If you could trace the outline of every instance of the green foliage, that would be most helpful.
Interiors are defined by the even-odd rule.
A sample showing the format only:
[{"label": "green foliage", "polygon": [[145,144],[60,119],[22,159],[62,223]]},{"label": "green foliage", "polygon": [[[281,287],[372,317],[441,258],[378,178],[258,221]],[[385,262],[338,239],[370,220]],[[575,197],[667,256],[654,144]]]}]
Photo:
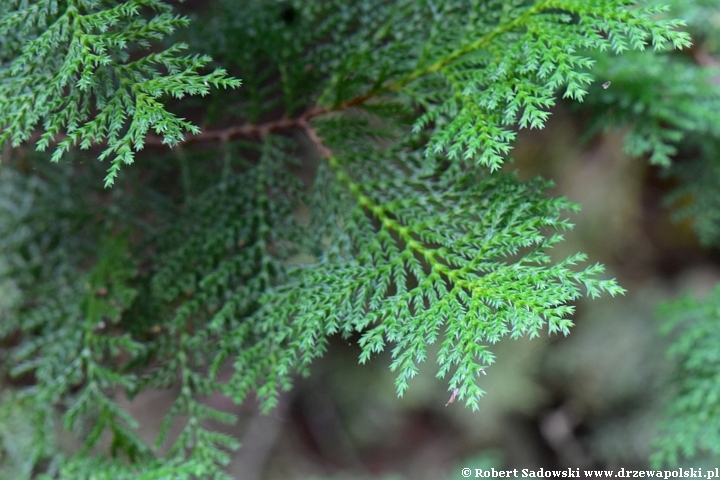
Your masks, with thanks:
[{"label": "green foliage", "polygon": [[[687,19],[690,30],[698,40],[695,56],[700,59],[700,63],[712,67],[704,69],[712,76],[703,84],[692,87],[691,95],[685,98],[692,101],[686,111],[692,111],[694,119],[703,119],[692,123],[705,124],[706,128],[691,128],[684,139],[684,150],[690,153],[691,161],[684,165],[678,165],[671,168],[670,173],[681,181],[680,186],[668,199],[669,203],[677,206],[675,216],[679,219],[692,218],[700,241],[707,246],[720,246],[720,221],[718,217],[716,205],[718,201],[717,191],[720,187],[720,166],[718,152],[718,129],[715,112],[715,100],[720,90],[717,86],[718,66],[709,55],[720,51],[720,41],[718,25],[720,3],[716,0],[699,0],[685,3],[677,2],[674,11],[677,15]],[[698,84],[697,80],[687,80],[688,84]],[[696,77],[706,76],[696,70]]]},{"label": "green foliage", "polygon": [[11,478],[21,480],[30,478],[36,463],[53,454],[52,443],[49,439],[52,435],[53,424],[33,424],[33,416],[34,410],[11,396],[6,396],[0,404],[0,451],[3,459],[0,465],[0,475],[4,478]]},{"label": "green foliage", "polygon": [[717,194],[720,183],[720,145],[714,137],[707,137],[700,140],[696,146],[697,156],[686,165],[678,166],[670,171],[683,182],[667,199],[668,203],[672,205],[679,205],[675,208],[674,215],[677,219],[692,218],[697,236],[701,243],[707,246],[720,246],[720,199]]},{"label": "green foliage", "polygon": [[[238,87],[239,81],[227,78],[222,68],[205,75],[197,73],[212,60],[207,56],[193,55],[180,56],[186,45],[177,43],[164,50],[143,55],[139,53],[177,29],[187,25],[188,19],[173,14],[170,6],[158,0],[132,0],[124,2],[102,2],[83,0],[43,0],[30,4],[26,1],[10,0],[0,5],[0,31],[11,33],[5,40],[0,75],[0,125],[3,131],[0,137],[0,145],[10,139],[15,147],[29,139],[37,125],[42,124],[44,132],[37,143],[37,148],[44,151],[60,132],[66,135],[54,151],[52,161],[58,161],[73,145],[86,149],[95,143],[107,143],[98,159],[110,158],[112,163],[105,181],[106,185],[112,184],[122,163],[132,163],[136,152],[143,148],[146,136],[151,130],[162,137],[162,142],[172,146],[183,140],[184,132],[199,133],[198,127],[166,110],[161,100],[168,96],[182,98],[186,95],[207,95],[211,86]],[[153,12],[148,18],[142,12],[146,10]]]},{"label": "green foliage", "polygon": [[[444,1],[217,2],[196,29],[183,34],[196,55],[180,56],[186,45],[177,40],[164,47],[158,42],[189,21],[158,1],[14,1],[0,5],[0,139],[17,146],[37,135],[39,151],[59,142],[52,155],[31,155],[24,147],[7,152],[0,178],[0,291],[13,292],[0,305],[2,337],[19,339],[4,346],[3,359],[12,376],[25,378],[32,385],[7,398],[6,409],[28,409],[37,441],[30,460],[43,478],[227,478],[222,469],[237,441],[210,428],[205,420],[233,422],[232,416],[210,408],[203,399],[221,393],[241,403],[253,392],[267,411],[335,334],[360,341],[362,362],[390,347],[398,394],[405,392],[432,344],[440,341],[438,377],[450,376],[447,389],[475,410],[481,406],[477,374],[495,361],[489,346],[503,338],[569,332],[574,299],[624,292],[613,280],[599,280],[603,266],[574,267],[586,257],[579,253],[557,261],[548,251],[571,225],[562,215],[579,207],[564,199],[546,197],[547,180],[519,181],[513,173],[499,172],[519,128],[542,128],[558,95],[579,101],[589,96],[591,52],[678,48],[690,45],[678,22],[656,17],[664,8],[641,6],[630,0]],[[136,421],[114,398],[172,385],[180,391],[151,448],[135,432]],[[84,440],[78,452],[63,458],[43,433],[57,419]],[[204,51],[245,82],[242,89],[215,91],[201,102],[172,100],[240,84],[221,69],[202,74],[211,61]],[[145,145],[175,147],[171,153],[147,152],[134,168],[125,168]],[[648,109],[639,117],[658,126],[668,114]],[[103,187],[95,160],[112,159]],[[218,370],[231,363],[234,368],[229,382],[218,381]],[[206,131],[168,111],[180,108]],[[714,128],[712,119],[702,117],[696,132]],[[671,134],[649,145],[660,152]],[[713,99],[697,80],[694,92]],[[170,438],[172,425],[180,425],[180,436]],[[73,164],[52,165],[66,155]]]},{"label": "green foliage", "polygon": [[[717,0],[670,2],[672,15],[686,21],[696,43],[691,55],[666,52],[617,56],[593,54],[597,62],[593,74],[598,81],[611,81],[611,86],[605,90],[597,89],[585,105],[594,111],[588,136],[598,130],[627,126],[626,149],[632,155],[649,155],[651,163],[668,167],[663,173],[678,180],[679,185],[667,199],[667,204],[676,206],[674,216],[678,219],[692,218],[699,240],[705,245],[713,247],[720,245],[720,219],[719,215],[720,165],[718,161],[720,130],[717,114],[720,103],[720,89],[717,84],[719,70],[710,55],[718,51],[718,16],[720,4]],[[673,466],[703,457],[720,455],[720,413],[719,409],[720,381],[717,377],[719,289],[700,302],[688,296],[677,301],[664,303],[657,313],[663,322],[662,332],[674,335],[668,354],[675,365],[675,371],[668,383],[665,394],[666,407],[660,423],[651,461],[654,467]],[[671,158],[681,156],[683,163],[671,163]]]},{"label": "green foliage", "polygon": [[[590,56],[595,60],[592,76],[601,83],[611,81],[611,87],[601,90],[597,85],[584,106],[595,110],[588,136],[599,130],[629,126],[626,141],[626,151],[632,155],[639,156],[650,154],[650,163],[668,167],[671,163],[671,158],[678,153],[677,146],[684,142],[694,142],[708,136],[717,136],[720,129],[716,115],[720,95],[712,80],[719,73],[713,68],[705,68],[692,60],[686,51],[674,52],[661,49],[651,53],[629,52],[621,56],[600,52],[591,52]],[[713,23],[719,6],[717,0],[684,1],[662,2],[668,4],[673,17],[682,19],[686,22],[695,42],[692,48],[698,50],[708,48],[707,37],[718,32]]]},{"label": "green foliage", "polygon": [[[596,60],[593,75],[597,81],[610,81],[612,86],[603,90],[597,86],[583,106],[593,111],[588,136],[601,129],[627,127],[626,150],[633,155],[649,155],[650,162],[667,167],[663,173],[676,179],[679,185],[666,202],[675,207],[674,216],[678,219],[692,218],[699,239],[705,246],[716,247],[720,244],[720,220],[718,216],[720,181],[719,145],[720,131],[717,115],[720,99],[717,64],[710,55],[718,51],[718,17],[720,4],[717,0],[669,1],[672,16],[686,21],[696,43],[688,53],[659,52],[638,54],[634,52],[619,56],[594,52],[590,54]],[[677,301],[664,303],[657,313],[663,322],[662,332],[674,335],[668,354],[675,364],[675,372],[667,384],[666,405],[651,461],[655,467],[672,466],[708,455],[720,456],[720,432],[718,404],[720,382],[716,377],[719,293],[717,289],[701,302],[688,296]],[[683,163],[670,161],[678,157],[683,158]]]},{"label": "green foliage", "polygon": [[[665,167],[664,174],[678,178],[680,186],[667,198],[668,204],[678,207],[674,213],[676,219],[693,218],[699,239],[706,245],[717,245],[720,238],[716,204],[719,200],[716,193],[720,186],[717,151],[720,128],[717,112],[720,105],[720,90],[717,85],[718,68],[709,55],[719,50],[717,25],[720,3],[716,0],[683,1],[670,2],[672,15],[685,20],[696,41],[692,57],[686,52],[629,52],[621,56],[596,52],[589,53],[595,62],[592,74],[599,83],[610,81],[611,86],[606,89],[595,86],[582,107],[593,111],[586,138],[598,131],[611,128],[626,128],[626,152],[636,156],[649,155],[650,162]],[[683,164],[673,165],[670,158],[680,156],[686,160]]]},{"label": "green foliage", "polygon": [[[322,182],[336,191],[320,192],[326,205],[333,196],[341,202],[323,216],[328,222],[347,226],[339,232],[336,228],[326,231],[330,251],[336,250],[339,259],[301,270],[287,283],[268,294],[253,317],[265,328],[272,316],[290,319],[273,335],[266,336],[256,356],[241,355],[234,366],[242,379],[254,376],[261,365],[267,369],[269,377],[283,377],[284,363],[307,362],[322,352],[326,335],[363,332],[361,362],[382,351],[388,342],[393,344],[391,370],[399,372],[396,383],[398,394],[402,395],[426,355],[427,346],[444,337],[438,356],[440,378],[453,371],[450,385],[475,410],[482,392],[476,381],[482,367],[493,363],[494,357],[485,344],[498,342],[504,335],[536,337],[547,324],[549,333],[569,333],[571,306],[566,304],[584,293],[594,297],[604,290],[614,295],[623,291],[613,282],[595,279],[604,270],[598,264],[577,273],[568,267],[586,259],[578,254],[554,265],[545,251],[563,237],[556,232],[571,226],[559,217],[561,211],[577,208],[564,199],[542,199],[546,183],[538,180],[522,185],[511,175],[441,175],[436,180],[419,174],[405,175],[392,161],[400,159],[405,167],[422,165],[422,154],[404,152],[402,144],[383,153],[385,167],[374,167],[372,188],[364,155],[341,154],[342,162],[334,157],[328,163],[346,192],[331,182]],[[230,343],[243,346],[246,332],[229,336]],[[372,211],[380,226],[373,225],[365,215],[365,209]],[[266,351],[277,351],[282,361],[268,360]],[[302,301],[312,297],[312,309]]]},{"label": "green foliage", "polygon": [[720,36],[718,10],[720,3],[718,0],[672,0],[665,2],[656,2],[657,3],[663,3],[669,6],[672,17],[683,20],[687,25],[687,30],[692,36],[696,45],[701,45],[709,49],[709,51],[717,51],[720,46]]},{"label": "green foliage", "polygon": [[687,59],[664,53],[650,54],[638,54],[633,52],[620,57],[607,55],[599,56],[594,71],[596,78],[611,81],[611,86],[604,90],[596,89],[588,106],[603,113],[594,117],[588,135],[602,129],[615,128],[630,124],[626,137],[626,152],[635,156],[650,154],[650,163],[668,167],[671,163],[671,158],[678,153],[677,144],[708,136],[717,137],[720,133],[720,125],[716,113],[720,105],[720,90],[710,81],[719,72],[698,66]]},{"label": "green foliage", "polygon": [[658,314],[664,319],[663,333],[673,333],[674,338],[668,353],[675,362],[676,368],[672,380],[673,391],[660,427],[660,436],[655,442],[656,450],[651,460],[657,466],[665,465],[676,466],[680,460],[692,459],[700,455],[720,456],[720,390],[718,345],[720,341],[720,286],[702,300],[697,300],[688,295],[680,300],[663,304]]}]

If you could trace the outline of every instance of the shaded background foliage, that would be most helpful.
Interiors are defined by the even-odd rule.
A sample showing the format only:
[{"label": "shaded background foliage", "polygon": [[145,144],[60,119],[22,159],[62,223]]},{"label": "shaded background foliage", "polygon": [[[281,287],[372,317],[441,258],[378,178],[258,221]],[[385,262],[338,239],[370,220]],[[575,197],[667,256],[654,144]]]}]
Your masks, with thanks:
[{"label": "shaded background foliage", "polygon": [[[507,171],[517,170],[523,182],[538,174],[557,183],[548,195],[564,195],[584,208],[570,220],[578,226],[551,253],[557,262],[581,250],[600,263],[629,291],[624,298],[573,301],[575,326],[571,336],[500,342],[493,351],[498,361],[478,383],[486,392],[475,414],[456,403],[447,406],[447,384],[422,368],[402,399],[396,399],[396,375],[386,369],[393,360],[386,351],[358,366],[360,335],[331,336],[323,357],[304,368],[311,374],[282,395],[272,384],[259,392],[265,406],[276,405],[268,416],[260,416],[253,397],[238,407],[218,392],[203,402],[192,391],[224,391],[238,398],[252,386],[253,371],[234,376],[224,357],[207,366],[201,353],[210,352],[216,335],[234,326],[232,318],[254,311],[264,290],[285,280],[289,264],[310,262],[293,242],[306,217],[287,215],[318,167],[316,152],[301,138],[269,137],[261,144],[227,142],[218,152],[198,146],[189,157],[158,149],[135,169],[125,167],[112,190],[97,189],[90,196],[80,185],[101,185],[105,170],[78,153],[58,169],[24,148],[6,150],[3,189],[4,207],[16,209],[17,225],[5,225],[8,246],[29,250],[24,258],[8,258],[1,266],[16,275],[29,274],[55,279],[35,295],[58,298],[51,312],[37,312],[37,342],[19,353],[20,366],[9,386],[67,376],[71,391],[85,374],[107,390],[82,392],[70,409],[91,413],[94,424],[66,414],[66,426],[90,433],[84,446],[53,424],[53,389],[38,402],[48,407],[44,415],[20,401],[2,404],[0,430],[7,476],[29,475],[37,462],[52,473],[51,431],[67,452],[111,443],[97,428],[114,415],[113,437],[130,459],[149,459],[151,452],[124,430],[138,425],[141,439],[171,454],[200,442],[231,447],[238,438],[244,446],[228,457],[228,473],[235,478],[457,478],[461,467],[552,468],[645,468],[653,451],[655,461],[711,466],[720,446],[715,425],[718,399],[714,367],[717,293],[704,303],[688,300],[666,309],[670,327],[687,326],[676,342],[656,335],[655,305],[684,291],[705,294],[720,282],[717,249],[717,136],[720,131],[712,56],[717,47],[717,2],[677,2],[671,16],[686,17],[696,45],[678,54],[594,54],[593,83],[581,107],[560,101],[543,131],[520,130]],[[354,58],[341,55],[354,19],[330,19],[312,29],[288,29],[299,20],[290,2],[256,2],[241,7],[227,1],[206,25],[178,34],[195,49],[213,54],[231,74],[243,77],[243,89],[177,103],[178,111],[192,119],[231,125],[235,116],[255,122],[275,117],[277,112],[298,112],[319,94],[339,103],[403,66],[383,60],[402,58],[402,38],[414,24],[399,21],[406,12],[394,9],[355,12],[375,21],[382,49],[366,49],[367,38],[352,38]],[[383,136],[407,120],[407,98],[381,112],[398,120],[389,127],[358,118],[327,120],[326,139],[341,138],[355,127],[383,142]],[[117,376],[100,355],[115,348],[142,358],[165,358],[149,377]],[[65,467],[66,478],[101,469],[111,478],[128,475],[123,463],[91,458]],[[213,475],[200,464],[217,453],[207,451],[185,463],[158,465],[155,474]],[[131,400],[109,394],[115,387],[138,391],[147,383],[162,388],[180,367],[185,376],[169,390],[148,388]],[[0,307],[13,308],[20,295],[13,281],[1,284]],[[54,359],[28,377],[36,349],[49,350]],[[437,100],[425,95],[433,80],[408,96],[431,109]],[[429,146],[467,141],[461,126]],[[213,319],[188,336],[183,329],[189,316]],[[317,80],[329,74],[349,87],[318,90]],[[312,53],[314,62],[296,61],[307,46],[326,39],[332,40]],[[45,442],[18,443],[17,432],[43,433]],[[180,8],[202,20],[207,5],[188,2]],[[247,357],[256,362],[282,346],[270,343]],[[240,156],[261,167],[240,178],[229,173],[244,168]],[[268,179],[292,158],[296,175]],[[111,345],[102,343],[106,330],[131,333]],[[91,346],[93,354],[79,359],[64,357],[79,346]],[[263,231],[284,231],[270,252]],[[144,253],[129,262],[128,245],[148,244]],[[149,326],[133,320],[155,316],[172,320]],[[231,280],[244,285],[241,292],[226,292],[220,287]],[[105,263],[83,264],[89,253],[100,251]],[[491,166],[505,147],[501,141],[485,160]],[[57,244],[41,261],[32,249]],[[311,16],[326,18],[325,3],[317,2]],[[238,426],[226,426],[224,411],[238,416]],[[206,418],[202,425],[182,425],[186,417]],[[228,342],[257,334],[240,330]],[[664,357],[669,347],[681,370]],[[281,44],[264,41],[272,29]],[[162,267],[146,280],[156,258]],[[71,264],[90,271],[80,279]],[[53,206],[40,212],[30,208],[33,203]],[[16,171],[42,173],[12,179]],[[652,447],[659,424],[665,435]],[[42,336],[43,330],[59,329],[56,337]],[[204,374],[206,367],[218,373],[217,381]],[[63,323],[47,322],[61,310]],[[242,221],[232,222],[238,210],[247,213]],[[161,420],[170,409],[179,419]],[[204,168],[193,168],[193,162],[205,159]],[[428,357],[437,354],[437,346],[428,347]],[[299,83],[272,80],[297,77]],[[174,211],[187,198],[186,211]],[[292,296],[281,308],[293,308]],[[227,180],[214,186],[218,174]]]}]

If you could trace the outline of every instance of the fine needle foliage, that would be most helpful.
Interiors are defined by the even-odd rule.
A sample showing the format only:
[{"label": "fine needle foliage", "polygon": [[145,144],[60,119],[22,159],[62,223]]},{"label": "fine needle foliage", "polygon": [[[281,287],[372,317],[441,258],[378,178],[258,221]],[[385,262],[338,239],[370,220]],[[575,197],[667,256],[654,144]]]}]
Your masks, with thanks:
[{"label": "fine needle foliage", "polygon": [[[132,164],[135,153],[143,148],[146,136],[150,130],[161,136],[163,143],[173,146],[182,140],[184,132],[199,133],[199,128],[166,110],[160,98],[170,96],[181,99],[186,95],[207,95],[211,87],[237,87],[241,82],[227,77],[221,68],[204,75],[198,72],[212,60],[206,55],[179,55],[188,45],[177,43],[163,50],[148,52],[152,44],[188,23],[187,19],[173,14],[170,5],[154,0],[135,0],[124,2],[101,2],[89,0],[42,0],[31,3],[25,0],[8,0],[0,5],[0,31],[4,32],[0,86],[0,123],[3,127],[0,143],[11,140],[14,147],[29,139],[37,126],[42,126],[43,132],[36,144],[38,150],[44,151],[61,133],[65,136],[56,147],[51,158],[55,162],[74,145],[86,149],[95,143],[107,142],[98,160],[109,158],[112,164],[105,179],[106,185],[111,185],[122,163]],[[146,10],[152,11],[148,16],[140,14]]]},{"label": "fine needle foliage", "polygon": [[[223,469],[238,441],[211,428],[207,420],[231,422],[233,417],[207,406],[206,397],[222,394],[240,403],[253,393],[267,412],[336,334],[359,341],[362,363],[388,347],[401,396],[427,357],[428,345],[438,342],[437,375],[448,379],[448,392],[474,410],[483,408],[478,375],[495,361],[490,346],[503,338],[569,332],[574,299],[624,292],[613,280],[602,279],[602,265],[586,265],[583,253],[555,260],[548,251],[571,226],[563,215],[580,208],[566,199],[547,197],[548,180],[521,181],[502,169],[519,128],[542,128],[558,96],[583,101],[592,82],[593,52],[659,51],[690,46],[679,21],[663,19],[664,7],[627,0],[366,0],[214,2],[190,31],[174,32],[189,22],[165,3],[153,0],[13,0],[0,3],[0,143],[6,142],[0,179],[0,308],[7,389],[0,418],[26,411],[22,427],[34,433],[32,443],[14,442],[6,427],[0,433],[13,478],[113,479],[228,478]],[[147,390],[173,386],[178,393],[152,446],[138,437],[135,420],[117,401]],[[58,422],[82,441],[76,452],[63,456],[47,433]],[[232,365],[230,380],[219,381],[218,372]]]}]

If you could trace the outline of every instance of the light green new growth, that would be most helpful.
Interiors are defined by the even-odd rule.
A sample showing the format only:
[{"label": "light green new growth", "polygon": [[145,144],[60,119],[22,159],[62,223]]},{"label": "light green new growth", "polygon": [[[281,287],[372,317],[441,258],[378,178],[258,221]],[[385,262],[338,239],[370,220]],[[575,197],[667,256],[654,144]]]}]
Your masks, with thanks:
[{"label": "light green new growth", "polygon": [[[16,374],[34,375],[33,386],[7,397],[4,409],[24,408],[35,432],[58,416],[85,439],[84,447],[72,457],[53,456],[48,439],[39,438],[29,455],[39,468],[48,465],[44,478],[228,478],[222,469],[236,440],[209,429],[204,419],[233,421],[204,403],[206,396],[222,393],[240,403],[253,391],[266,411],[324,349],[330,335],[359,336],[362,363],[386,348],[390,348],[400,395],[427,357],[428,345],[439,342],[438,377],[449,377],[448,389],[474,409],[482,408],[478,372],[495,360],[488,346],[507,336],[569,333],[574,299],[624,292],[614,281],[598,279],[604,267],[575,265],[586,260],[578,253],[561,261],[551,261],[548,250],[570,226],[562,211],[579,207],[562,198],[546,198],[547,180],[524,182],[500,170],[519,128],[542,128],[557,95],[582,101],[592,80],[590,52],[689,46],[688,35],[677,30],[680,22],[656,18],[663,8],[636,5],[632,0],[271,1],[217,2],[186,39],[197,55],[179,56],[187,46],[179,40],[164,48],[158,42],[188,21],[157,0],[12,1],[0,3],[0,140],[17,145],[36,138],[39,151],[55,146],[50,161],[66,155],[73,165],[50,165],[46,157],[21,149],[0,170],[0,292],[12,300],[1,304],[2,334],[22,339],[3,353]],[[134,420],[114,402],[111,391],[134,395],[149,387],[176,385],[180,390],[153,447],[146,446],[133,429]],[[240,83],[220,69],[204,74],[210,55],[244,83],[241,88],[212,93],[202,102],[170,98],[209,93],[211,87],[239,87]],[[143,162],[120,171],[147,144],[176,147],[142,154]],[[189,121],[166,110],[183,108],[198,124],[224,126],[200,130]],[[227,384],[216,379],[221,367],[232,363],[234,370]],[[110,159],[102,190],[96,161]],[[96,455],[103,432],[111,439],[107,455]],[[170,427],[184,417],[179,438],[169,438]]]}]

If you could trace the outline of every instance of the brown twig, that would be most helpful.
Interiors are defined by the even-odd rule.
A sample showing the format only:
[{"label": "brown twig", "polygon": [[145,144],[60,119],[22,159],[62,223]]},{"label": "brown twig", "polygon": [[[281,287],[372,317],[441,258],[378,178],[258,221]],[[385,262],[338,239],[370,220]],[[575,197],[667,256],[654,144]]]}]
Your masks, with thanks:
[{"label": "brown twig", "polygon": [[[335,111],[341,111],[362,104],[368,99],[374,97],[377,93],[362,95],[331,108],[316,106],[298,117],[291,118],[285,116],[279,119],[274,120],[259,124],[253,124],[247,123],[228,127],[223,129],[206,131],[193,135],[189,135],[179,142],[181,146],[189,143],[218,141],[225,142],[238,137],[258,137],[262,138],[275,131],[293,128],[299,128],[306,132],[316,145],[323,156],[329,156],[329,151],[324,146],[321,150],[322,143],[315,131],[309,124],[309,120],[323,114]],[[162,136],[150,134],[145,137],[144,142],[145,146],[166,146]],[[54,137],[55,144],[61,142],[68,137],[63,134],[59,134]],[[38,141],[41,134],[35,134],[30,137],[29,142]]]},{"label": "brown twig", "polygon": [[[205,131],[195,135],[189,135],[180,143],[184,144],[196,142],[217,141],[225,142],[238,137],[264,137],[274,131],[291,128],[303,128],[307,123],[307,119],[320,113],[315,113],[318,109],[314,109],[296,118],[283,117],[279,119],[270,121],[260,124],[244,124],[231,126],[225,129]],[[160,146],[164,145],[162,137],[155,135],[148,135],[145,139],[145,145]]]},{"label": "brown twig", "polygon": [[[354,97],[337,105],[330,107],[315,106],[298,117],[294,118],[285,117],[258,125],[246,124],[232,126],[221,130],[207,131],[194,135],[190,135],[183,139],[179,144],[207,141],[227,141],[235,137],[243,136],[250,137],[256,136],[263,137],[275,130],[297,127],[301,128],[307,132],[313,132],[308,123],[312,118],[328,113],[362,105],[367,101],[384,93],[398,91],[411,82],[423,76],[440,70],[463,56],[476,50],[489,43],[498,36],[515,28],[520,25],[531,16],[546,8],[545,2],[541,2],[529,9],[522,15],[479,39],[454,51],[448,55],[432,64],[415,70],[395,81]],[[164,146],[163,137],[156,135],[147,135],[144,140],[145,145],[156,146]],[[316,145],[322,145],[318,136],[314,134],[312,138]],[[327,158],[331,153],[324,147],[320,152]],[[62,141],[66,136],[59,135],[54,138],[56,142]]]}]

